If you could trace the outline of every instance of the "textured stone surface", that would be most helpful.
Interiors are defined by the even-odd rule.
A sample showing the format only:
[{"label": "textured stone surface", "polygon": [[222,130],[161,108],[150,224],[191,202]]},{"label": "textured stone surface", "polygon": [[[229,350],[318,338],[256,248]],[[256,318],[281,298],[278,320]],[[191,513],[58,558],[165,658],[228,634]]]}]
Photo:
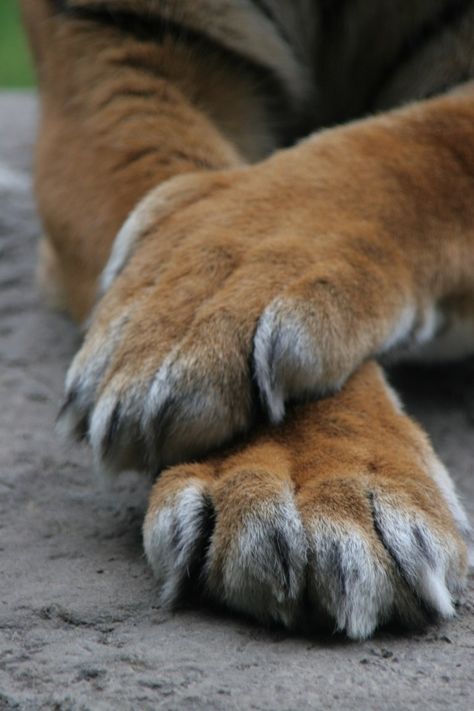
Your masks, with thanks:
[{"label": "textured stone surface", "polygon": [[[169,617],[157,607],[153,581],[141,552],[140,527],[146,491],[133,476],[122,480],[113,494],[97,490],[87,450],[59,443],[52,430],[66,366],[79,340],[75,329],[62,317],[51,313],[41,305],[34,284],[35,245],[39,227],[32,200],[29,174],[37,109],[34,96],[5,94],[0,99],[0,663],[0,709],[114,710],[129,709],[385,709],[471,709],[474,690],[474,585],[472,579],[467,600],[455,622],[417,634],[384,633],[363,644],[349,643],[337,638],[298,638],[279,631],[267,631],[245,621],[207,610],[187,610]],[[444,461],[450,466],[472,516],[474,508],[474,367],[474,363],[426,372],[412,369],[392,376],[406,396],[408,407],[428,428]]]}]

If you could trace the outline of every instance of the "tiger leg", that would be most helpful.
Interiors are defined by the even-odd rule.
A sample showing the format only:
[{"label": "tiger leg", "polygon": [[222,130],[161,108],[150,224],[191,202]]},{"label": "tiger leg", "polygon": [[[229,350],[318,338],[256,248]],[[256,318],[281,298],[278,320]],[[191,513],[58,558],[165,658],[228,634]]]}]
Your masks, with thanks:
[{"label": "tiger leg", "polygon": [[[236,71],[233,59],[215,48],[202,51],[163,30],[159,23],[144,26],[146,37],[137,37],[126,28],[107,24],[101,15],[71,11],[67,2],[59,3],[52,0],[22,0],[22,9],[36,64],[41,96],[41,116],[36,159],[36,192],[47,241],[40,248],[40,278],[56,302],[61,302],[78,321],[87,316],[97,296],[98,279],[108,257],[114,237],[130,211],[149,189],[178,174],[234,166],[259,157],[271,148],[274,140],[266,124],[266,115],[248,71]],[[163,248],[163,259],[171,246],[168,242]]]}]

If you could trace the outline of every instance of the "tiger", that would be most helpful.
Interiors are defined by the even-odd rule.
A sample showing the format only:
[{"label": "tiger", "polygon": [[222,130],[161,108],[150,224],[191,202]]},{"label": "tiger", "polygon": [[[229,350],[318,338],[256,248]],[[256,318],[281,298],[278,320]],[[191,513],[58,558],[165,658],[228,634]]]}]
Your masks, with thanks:
[{"label": "tiger", "polygon": [[90,444],[97,472],[107,479],[124,470],[144,471],[153,478],[143,529],[144,551],[155,575],[160,604],[173,609],[186,597],[209,600],[260,622],[292,629],[330,629],[357,641],[389,623],[416,628],[453,617],[466,586],[468,521],[452,480],[420,426],[407,415],[384,373],[387,360],[455,361],[474,352],[474,2],[468,0],[114,0],[20,0],[36,69],[41,107],[34,185],[45,235],[39,245],[38,278],[51,305],[68,311],[84,331],[84,340],[67,373],[58,430]]}]

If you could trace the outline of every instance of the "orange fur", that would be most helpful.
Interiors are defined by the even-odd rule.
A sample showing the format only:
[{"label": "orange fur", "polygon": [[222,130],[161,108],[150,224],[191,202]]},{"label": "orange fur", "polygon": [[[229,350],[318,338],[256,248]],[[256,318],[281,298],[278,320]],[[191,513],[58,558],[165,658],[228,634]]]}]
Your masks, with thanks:
[{"label": "orange fur", "polygon": [[[94,17],[56,14],[51,0],[21,0],[41,83],[42,116],[37,153],[37,195],[48,242],[42,246],[42,278],[55,281],[55,295],[80,322],[90,315],[90,329],[68,375],[63,421],[70,430],[90,438],[99,467],[114,470],[131,466],[155,470],[209,453],[204,463],[177,466],[163,473],[153,488],[145,528],[145,548],[169,601],[174,602],[192,571],[212,597],[259,617],[294,625],[327,615],[352,637],[364,637],[394,615],[406,622],[422,622],[422,604],[447,617],[465,579],[465,548],[457,529],[465,523],[453,489],[420,429],[399,411],[373,357],[420,347],[446,330],[452,319],[474,324],[474,88],[468,84],[457,92],[318,133],[289,149],[273,151],[282,141],[253,70],[226,49],[209,42],[204,53],[186,39],[166,34],[156,42],[95,21]],[[138,12],[142,4],[123,1],[114,8]],[[73,6],[101,7],[105,3],[79,0]],[[212,451],[234,439],[235,445],[224,454]],[[291,403],[330,394],[324,399],[298,406]],[[262,407],[274,424],[259,424]]]}]

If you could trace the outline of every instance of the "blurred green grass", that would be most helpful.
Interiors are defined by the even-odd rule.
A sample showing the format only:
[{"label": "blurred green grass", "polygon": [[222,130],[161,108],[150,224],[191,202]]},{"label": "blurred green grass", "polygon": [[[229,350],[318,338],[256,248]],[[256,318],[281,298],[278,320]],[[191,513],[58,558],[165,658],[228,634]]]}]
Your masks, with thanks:
[{"label": "blurred green grass", "polygon": [[0,0],[0,88],[19,88],[32,86],[34,82],[34,76],[30,57],[20,18],[20,13],[16,0]]}]

